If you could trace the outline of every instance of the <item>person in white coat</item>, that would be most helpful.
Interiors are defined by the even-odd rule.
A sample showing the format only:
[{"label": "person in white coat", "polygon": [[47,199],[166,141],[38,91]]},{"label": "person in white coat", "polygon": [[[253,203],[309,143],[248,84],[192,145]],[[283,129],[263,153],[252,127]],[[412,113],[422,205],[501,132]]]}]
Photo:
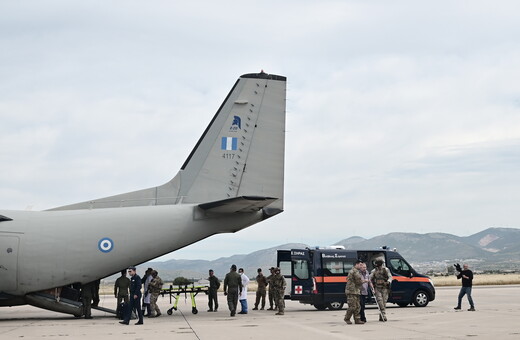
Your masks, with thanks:
[{"label": "person in white coat", "polygon": [[247,287],[250,280],[249,279],[244,272],[244,268],[239,268],[239,273],[241,277],[242,285],[242,291],[239,297],[239,299],[241,306],[241,311],[237,314],[246,314],[248,313],[247,294]]},{"label": "person in white coat", "polygon": [[[153,278],[151,274],[153,270],[152,268],[148,268],[145,273],[142,280],[143,286],[143,301],[142,308],[144,317],[145,316],[149,316],[151,315],[151,311],[150,300],[151,295],[148,288],[150,283]],[[145,313],[146,310],[146,315]]]}]

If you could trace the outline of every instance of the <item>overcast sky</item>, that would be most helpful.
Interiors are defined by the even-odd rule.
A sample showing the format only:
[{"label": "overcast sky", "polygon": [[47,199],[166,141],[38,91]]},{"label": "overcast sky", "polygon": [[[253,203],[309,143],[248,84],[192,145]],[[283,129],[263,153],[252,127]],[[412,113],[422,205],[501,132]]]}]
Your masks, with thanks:
[{"label": "overcast sky", "polygon": [[285,213],[234,234],[218,235],[161,258],[213,259],[253,251],[289,242],[300,242],[312,245],[328,245],[351,236],[371,237],[395,231],[426,233],[443,231],[464,237],[489,227],[520,227],[520,2],[516,1],[225,1],[85,1],[0,1],[0,208],[40,210],[163,184],[175,175],[240,74],[263,71],[287,77],[287,108]]}]

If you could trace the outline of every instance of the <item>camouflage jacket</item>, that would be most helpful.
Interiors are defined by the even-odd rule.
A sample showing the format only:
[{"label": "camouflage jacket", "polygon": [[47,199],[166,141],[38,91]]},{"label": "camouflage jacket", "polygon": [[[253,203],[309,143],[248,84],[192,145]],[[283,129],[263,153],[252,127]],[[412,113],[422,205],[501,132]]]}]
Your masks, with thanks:
[{"label": "camouflage jacket", "polygon": [[267,279],[263,274],[260,274],[256,276],[256,280],[258,287],[258,291],[263,291],[265,292],[267,285],[268,284]]},{"label": "camouflage jacket", "polygon": [[271,274],[270,275],[266,277],[267,285],[270,291],[274,289],[273,286],[272,281],[274,276],[275,275]]},{"label": "camouflage jacket", "polygon": [[350,270],[350,271],[348,275],[346,287],[345,292],[347,294],[360,295],[360,292],[362,284],[362,277],[358,269],[354,267]]},{"label": "camouflage jacket", "polygon": [[286,284],[285,279],[281,274],[275,274],[271,280],[270,284],[271,284],[273,289],[276,290],[282,291],[286,288]]},{"label": "camouflage jacket", "polygon": [[159,294],[161,291],[163,284],[163,283],[162,279],[158,276],[152,279],[152,280],[149,284],[148,290],[153,294]]},{"label": "camouflage jacket", "polygon": [[384,288],[389,288],[392,280],[392,276],[389,270],[389,269],[384,266],[380,266],[382,267],[377,267],[373,269],[370,275],[370,279],[375,287],[379,289]]}]

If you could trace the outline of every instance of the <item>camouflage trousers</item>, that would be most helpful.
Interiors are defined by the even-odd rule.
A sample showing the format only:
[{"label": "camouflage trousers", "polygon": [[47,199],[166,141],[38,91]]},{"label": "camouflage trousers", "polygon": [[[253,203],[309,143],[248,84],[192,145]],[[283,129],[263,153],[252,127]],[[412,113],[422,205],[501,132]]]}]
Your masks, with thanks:
[{"label": "camouflage trousers", "polygon": [[255,308],[259,308],[258,307],[261,301],[261,309],[264,309],[266,301],[266,290],[264,289],[258,289],[256,293]]},{"label": "camouflage trousers", "polygon": [[381,287],[376,287],[375,292],[375,297],[380,309],[382,314],[386,316],[386,305],[388,298],[389,294],[389,290],[387,288]]},{"label": "camouflage trousers", "polygon": [[355,294],[347,294],[347,302],[348,306],[345,318],[349,320],[352,315],[356,321],[360,319],[360,310],[361,308],[359,295]]},{"label": "camouflage trousers", "polygon": [[151,313],[152,316],[160,315],[162,313],[157,305],[157,302],[159,294],[160,293],[151,293],[150,301]]},{"label": "camouflage trousers", "polygon": [[276,300],[275,300],[274,296],[275,294],[274,289],[270,288],[268,291],[268,296],[270,307],[271,308],[273,308],[273,306]]},{"label": "camouflage trousers", "polygon": [[279,313],[284,313],[285,304],[284,299],[284,290],[280,290],[276,289],[274,291],[274,301]]}]

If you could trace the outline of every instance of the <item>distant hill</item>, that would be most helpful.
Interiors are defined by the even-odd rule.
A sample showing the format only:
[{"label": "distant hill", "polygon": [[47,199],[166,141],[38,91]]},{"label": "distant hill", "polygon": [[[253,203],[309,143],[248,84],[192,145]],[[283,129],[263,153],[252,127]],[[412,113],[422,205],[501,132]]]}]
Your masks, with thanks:
[{"label": "distant hill", "polygon": [[[472,261],[481,269],[509,269],[520,270],[520,229],[514,228],[489,228],[475,234],[465,237],[461,237],[445,233],[428,233],[424,234],[396,232],[367,239],[357,236],[350,237],[339,241],[333,245],[341,245],[348,249],[376,249],[386,245],[390,248],[394,248],[419,270],[425,272],[437,266],[443,268],[456,262]],[[276,251],[280,249],[305,248],[309,245],[298,243],[289,243],[266,249],[258,250],[249,254],[234,255],[229,257],[223,257],[212,261],[202,260],[172,260],[161,262],[149,262],[139,266],[139,273],[149,266],[156,269],[164,280],[172,280],[179,276],[198,279],[208,277],[208,269],[213,269],[217,277],[223,279],[232,264],[242,267],[250,278],[255,278],[257,268],[262,268],[265,275],[269,274],[268,268],[276,265]],[[115,280],[116,276],[112,276],[108,281]],[[435,265],[431,263],[439,262]]]},{"label": "distant hill", "polygon": [[410,261],[417,262],[450,260],[468,258],[480,258],[487,257],[490,253],[480,248],[472,245],[468,243],[461,237],[443,233],[429,233],[425,234],[409,233],[403,233],[390,233],[352,244],[346,240],[336,242],[336,244],[345,246],[346,249],[372,249],[387,246],[390,248],[397,248],[400,254]]},{"label": "distant hill", "polygon": [[490,228],[465,238],[467,243],[493,253],[504,254],[511,252],[517,252],[520,248],[520,229],[510,228]]}]

